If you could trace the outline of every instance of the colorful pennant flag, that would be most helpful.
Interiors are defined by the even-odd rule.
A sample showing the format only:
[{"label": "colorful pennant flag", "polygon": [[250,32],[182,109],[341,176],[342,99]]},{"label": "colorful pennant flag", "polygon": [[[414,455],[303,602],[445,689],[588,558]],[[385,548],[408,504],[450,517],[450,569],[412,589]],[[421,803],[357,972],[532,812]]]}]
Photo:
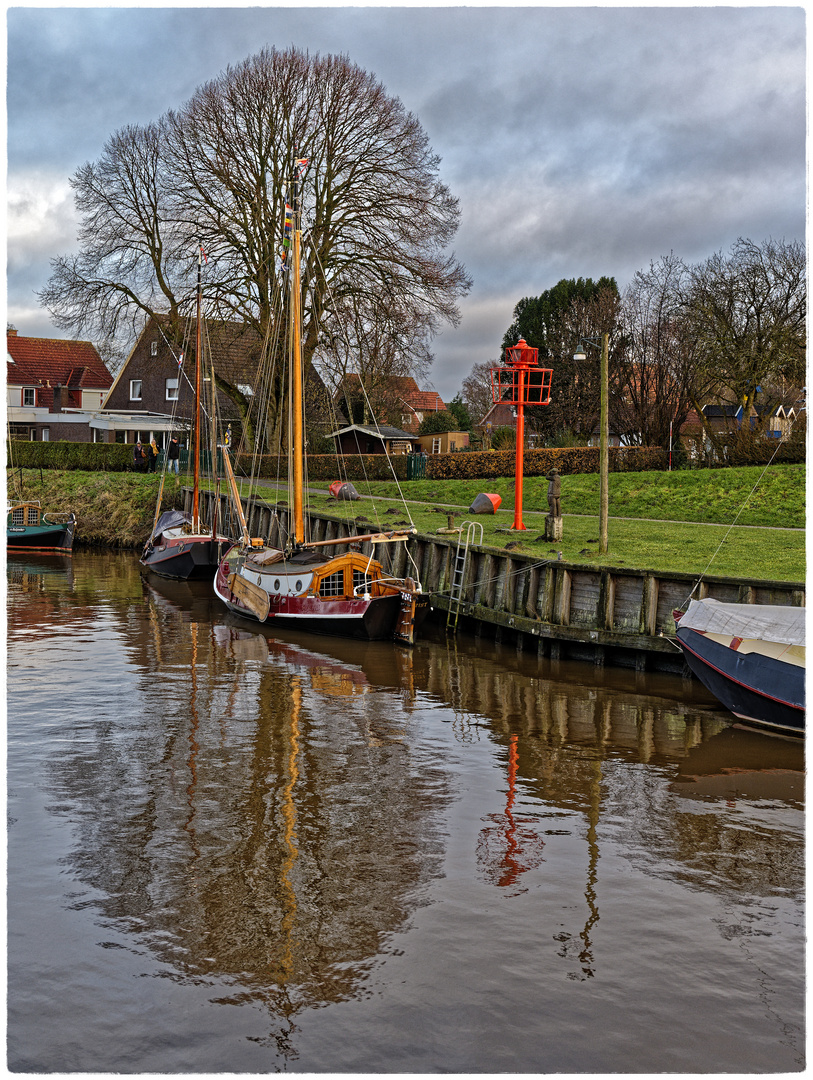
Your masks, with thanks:
[{"label": "colorful pennant flag", "polygon": [[285,208],[285,212],[281,260],[284,265],[290,247],[293,224],[293,210],[291,206],[286,203]]}]

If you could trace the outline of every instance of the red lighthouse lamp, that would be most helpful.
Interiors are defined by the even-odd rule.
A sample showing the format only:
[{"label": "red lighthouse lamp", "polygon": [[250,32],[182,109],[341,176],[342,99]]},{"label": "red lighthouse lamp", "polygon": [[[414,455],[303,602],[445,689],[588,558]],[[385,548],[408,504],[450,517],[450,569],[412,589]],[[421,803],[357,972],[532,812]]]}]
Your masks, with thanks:
[{"label": "red lighthouse lamp", "polygon": [[522,520],[523,464],[524,444],[524,409],[526,405],[547,405],[550,401],[552,370],[538,367],[538,349],[530,347],[521,337],[516,345],[506,349],[505,365],[491,369],[493,403],[512,404],[516,410],[515,514],[512,529],[526,530]]}]

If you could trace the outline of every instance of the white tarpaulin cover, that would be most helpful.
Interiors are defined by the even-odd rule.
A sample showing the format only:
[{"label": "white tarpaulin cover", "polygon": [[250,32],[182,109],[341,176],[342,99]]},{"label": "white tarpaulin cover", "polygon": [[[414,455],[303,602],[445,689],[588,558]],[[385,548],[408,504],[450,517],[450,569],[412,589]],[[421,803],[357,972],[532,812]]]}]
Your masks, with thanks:
[{"label": "white tarpaulin cover", "polygon": [[737,604],[725,603],[708,598],[701,600],[691,600],[685,615],[679,621],[680,627],[746,639],[755,639],[805,647],[805,608],[767,605]]}]

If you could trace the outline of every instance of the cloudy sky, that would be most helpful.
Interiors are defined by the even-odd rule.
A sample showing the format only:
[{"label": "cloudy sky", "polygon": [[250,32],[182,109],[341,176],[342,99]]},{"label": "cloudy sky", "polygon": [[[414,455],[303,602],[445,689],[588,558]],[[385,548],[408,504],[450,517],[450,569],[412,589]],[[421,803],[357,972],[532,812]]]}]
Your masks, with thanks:
[{"label": "cloudy sky", "polygon": [[107,138],[122,126],[147,122],[185,101],[197,86],[267,45],[343,54],[374,75],[419,118],[441,163],[441,176],[461,202],[462,218],[454,249],[473,279],[473,289],[461,305],[461,324],[437,337],[431,382],[442,396],[453,397],[474,363],[495,361],[516,301],[554,286],[561,278],[615,276],[622,290],[636,272],[670,250],[694,263],[740,238],[805,238],[805,27],[803,7],[540,7],[296,7],[12,7],[7,9],[8,318],[24,335],[61,337],[34,295],[48,280],[50,258],[74,250],[76,222],[68,179],[81,164],[98,157]]}]

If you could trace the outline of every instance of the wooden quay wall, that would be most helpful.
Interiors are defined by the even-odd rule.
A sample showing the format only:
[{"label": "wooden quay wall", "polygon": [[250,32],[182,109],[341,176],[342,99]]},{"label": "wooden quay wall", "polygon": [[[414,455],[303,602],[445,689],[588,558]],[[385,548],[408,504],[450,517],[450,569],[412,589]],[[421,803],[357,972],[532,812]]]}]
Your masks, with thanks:
[{"label": "wooden quay wall", "polygon": [[[483,547],[470,547],[457,622],[458,630],[485,636],[552,659],[577,659],[644,670],[684,671],[683,657],[671,638],[674,633],[673,610],[684,607],[689,598],[711,597],[726,602],[805,606],[804,583],[738,579],[706,575],[695,590],[698,575],[614,567],[598,568]],[[378,546],[377,556],[395,577],[415,577],[432,596],[433,619],[445,622],[452,603],[450,591],[458,544],[457,536],[419,534],[404,544]],[[243,501],[250,534],[264,537],[277,546],[288,533],[288,508],[253,499]],[[373,523],[347,523],[326,515],[310,513],[311,540],[351,539],[350,527],[361,532],[375,530]],[[227,499],[222,495],[221,515],[227,514]],[[211,504],[213,493],[201,492],[202,499]],[[365,541],[361,549],[369,555],[373,546]]]}]

